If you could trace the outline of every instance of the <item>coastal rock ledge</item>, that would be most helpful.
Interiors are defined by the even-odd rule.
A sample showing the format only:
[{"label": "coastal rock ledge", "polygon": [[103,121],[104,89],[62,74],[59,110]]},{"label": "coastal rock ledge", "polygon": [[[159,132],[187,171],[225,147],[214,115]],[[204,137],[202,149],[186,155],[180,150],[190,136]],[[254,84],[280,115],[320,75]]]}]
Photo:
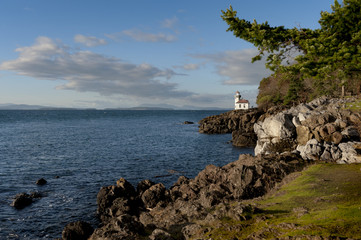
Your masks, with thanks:
[{"label": "coastal rock ledge", "polygon": [[168,189],[161,183],[155,183],[149,180],[140,181],[135,189],[128,181],[122,178],[114,185],[101,188],[97,196],[98,215],[102,222],[101,227],[95,230],[89,239],[189,239],[202,230],[201,226],[196,224],[196,220],[208,222],[226,217],[241,221],[246,219],[249,212],[256,211],[253,206],[240,204],[239,200],[250,199],[261,196],[273,189],[285,176],[293,172],[302,170],[309,163],[298,155],[291,153],[287,154],[262,156],[240,155],[239,159],[222,167],[209,165],[193,179],[181,176],[175,184]]},{"label": "coastal rock ledge", "polygon": [[257,136],[254,131],[254,124],[259,121],[260,117],[264,115],[263,111],[256,108],[246,110],[234,110],[218,115],[210,116],[203,119],[199,122],[199,132],[207,134],[219,134],[232,133],[232,145],[240,147],[252,147],[256,146]]},{"label": "coastal rock ledge", "polygon": [[297,151],[306,160],[320,160],[329,162],[346,163],[352,163],[361,162],[361,144],[360,140],[361,130],[361,114],[347,109],[345,105],[356,101],[356,98],[334,99],[322,97],[305,104],[301,104],[278,113],[254,124],[254,130],[257,136],[257,144],[255,148],[255,155],[261,155],[273,153],[281,153],[287,151]]}]

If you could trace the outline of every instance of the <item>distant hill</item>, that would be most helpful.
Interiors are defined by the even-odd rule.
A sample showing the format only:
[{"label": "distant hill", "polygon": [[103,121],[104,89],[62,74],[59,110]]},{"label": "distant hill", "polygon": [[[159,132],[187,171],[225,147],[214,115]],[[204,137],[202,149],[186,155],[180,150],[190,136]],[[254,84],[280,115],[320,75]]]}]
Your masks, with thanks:
[{"label": "distant hill", "polygon": [[[228,111],[233,109],[218,108],[216,107],[208,107],[190,106],[188,105],[180,107],[166,104],[162,105],[141,105],[136,107],[124,108],[106,108],[103,110],[211,110]],[[98,110],[94,108],[74,108],[58,107],[44,106],[38,105],[16,104],[0,104],[0,110]]]},{"label": "distant hill", "polygon": [[124,108],[106,108],[103,110],[174,110],[176,109],[170,108],[154,107],[140,107],[142,106],[138,107]]},{"label": "distant hill", "polygon": [[46,107],[43,106],[35,105],[18,104],[0,104],[0,110],[38,110]]},{"label": "distant hill", "polygon": [[95,110],[97,109],[85,108],[73,108],[59,107],[55,107],[36,105],[18,104],[0,104],[0,110]]}]

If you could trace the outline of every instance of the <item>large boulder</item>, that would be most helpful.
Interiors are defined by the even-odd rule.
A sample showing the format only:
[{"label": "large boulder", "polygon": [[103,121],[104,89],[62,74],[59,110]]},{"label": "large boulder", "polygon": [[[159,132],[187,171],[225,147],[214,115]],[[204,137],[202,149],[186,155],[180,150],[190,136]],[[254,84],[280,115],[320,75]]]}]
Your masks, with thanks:
[{"label": "large boulder", "polygon": [[118,218],[113,218],[102,227],[95,230],[89,239],[90,240],[108,239],[131,240],[136,240],[141,239],[145,234],[145,229],[143,225],[137,220],[135,216],[128,215],[127,213],[123,215],[116,217]]},{"label": "large boulder", "polygon": [[65,240],[86,240],[91,236],[94,231],[93,227],[88,223],[86,222],[80,221],[76,221],[78,222],[73,222],[66,225],[62,232],[62,239]]},{"label": "large boulder", "polygon": [[11,205],[17,209],[21,209],[25,208],[25,207],[30,205],[33,201],[33,199],[29,194],[25,193],[21,193],[16,195]]},{"label": "large boulder", "polygon": [[292,138],[295,133],[295,127],[293,123],[292,122],[292,115],[283,113],[280,113],[276,115],[265,119],[262,123],[255,124],[254,129],[259,139],[270,138],[282,139],[287,138]]},{"label": "large boulder", "polygon": [[[117,181],[117,186],[112,186],[102,187],[98,193],[97,198],[98,209],[97,211],[99,216],[102,221],[106,221],[115,216],[131,212],[136,211],[137,205],[136,198],[136,192],[134,188],[128,181],[122,178]],[[111,206],[116,205],[115,208]]]},{"label": "large boulder", "polygon": [[282,112],[267,118],[262,122],[254,124],[254,130],[257,135],[258,139],[257,144],[255,148],[255,155],[264,154],[268,151],[270,145],[276,144],[283,141],[283,140],[292,139],[296,133],[296,128],[292,121],[293,116],[285,112]]},{"label": "large boulder", "polygon": [[36,183],[38,185],[44,185],[48,182],[43,178],[41,178],[37,180]]},{"label": "large boulder", "polygon": [[168,197],[169,195],[167,190],[163,184],[161,183],[159,183],[152,186],[145,191],[144,192],[141,196],[141,200],[143,201],[145,207],[148,208],[153,208],[158,204],[160,204],[164,203],[168,201]]},{"label": "large boulder", "polygon": [[361,142],[346,142],[348,143],[343,143],[339,144],[339,147],[342,153],[342,157],[336,162],[341,163],[361,163]]},{"label": "large boulder", "polygon": [[319,143],[316,139],[310,139],[304,146],[300,145],[298,145],[297,150],[299,151],[302,158],[308,160],[320,160],[320,156],[322,155],[324,149],[323,145]]},{"label": "large boulder", "polygon": [[15,207],[17,209],[22,209],[32,204],[34,201],[43,197],[41,193],[37,192],[31,192],[30,194],[24,193],[20,193],[15,196],[12,203],[11,202],[11,206]]}]

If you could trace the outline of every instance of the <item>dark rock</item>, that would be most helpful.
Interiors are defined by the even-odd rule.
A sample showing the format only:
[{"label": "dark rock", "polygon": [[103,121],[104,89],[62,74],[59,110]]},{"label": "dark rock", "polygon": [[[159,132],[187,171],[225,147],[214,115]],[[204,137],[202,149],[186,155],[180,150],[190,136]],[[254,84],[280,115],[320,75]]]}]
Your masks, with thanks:
[{"label": "dark rock", "polygon": [[62,239],[65,240],[86,240],[91,236],[94,231],[93,227],[88,223],[86,222],[80,221],[76,221],[78,222],[74,222],[67,224],[62,233]]},{"label": "dark rock", "polygon": [[126,214],[132,214],[132,215],[137,213],[137,209],[139,206],[135,200],[131,198],[130,199],[124,198],[116,198],[113,202],[110,208],[108,213],[112,218],[120,216]]},{"label": "dark rock", "polygon": [[140,196],[148,189],[152,186],[156,184],[155,183],[149,180],[144,180],[140,182],[139,182],[137,186],[137,194]]},{"label": "dark rock", "polygon": [[357,127],[353,126],[349,126],[351,127],[348,127],[344,130],[342,132],[343,138],[348,141],[359,141],[360,139],[360,133],[358,131]]},{"label": "dark rock", "polygon": [[101,219],[104,225],[94,232],[91,239],[138,239],[145,234],[145,230],[154,232],[148,238],[160,239],[169,237],[166,232],[173,236],[183,236],[186,240],[190,233],[200,230],[195,226],[186,228],[184,227],[197,220],[211,221],[226,217],[239,221],[245,220],[254,210],[247,205],[235,204],[229,207],[230,202],[236,203],[240,200],[253,198],[261,196],[268,192],[287,175],[306,166],[307,162],[301,159],[300,155],[288,153],[284,154],[261,156],[241,155],[239,160],[221,167],[209,165],[192,180],[181,175],[178,180],[168,191],[161,183],[155,184],[149,180],[145,180],[139,183],[136,191],[123,179],[115,186],[103,187],[98,194],[98,209],[102,211]]},{"label": "dark rock", "polygon": [[36,183],[38,185],[44,185],[48,182],[43,178],[41,178],[37,180]]},{"label": "dark rock", "polygon": [[248,147],[255,146],[257,141],[257,136],[254,132],[250,133],[245,132],[242,130],[236,130],[232,132],[232,143],[234,146],[241,147]]},{"label": "dark rock", "polygon": [[33,201],[33,199],[29,194],[25,193],[21,193],[16,195],[11,205],[17,209],[22,209],[27,206],[29,206]]},{"label": "dark rock", "polygon": [[258,109],[250,109],[248,110],[239,111],[235,110],[231,111],[218,115],[212,116],[202,119],[199,123],[199,132],[209,134],[217,134],[232,133],[232,141],[233,145],[238,146],[255,146],[257,140],[256,136],[254,132],[253,126],[261,117],[264,112]]},{"label": "dark rock", "polygon": [[174,240],[171,235],[167,232],[161,229],[155,229],[149,237],[150,240]]},{"label": "dark rock", "polygon": [[141,198],[146,208],[152,208],[156,206],[159,202],[162,202],[167,201],[166,193],[166,189],[164,185],[161,183],[159,183],[152,186],[144,192],[141,196]]},{"label": "dark rock", "polygon": [[336,144],[338,144],[342,141],[343,137],[341,133],[337,131],[338,132],[334,132],[331,137],[331,141]]},{"label": "dark rock", "polygon": [[183,176],[181,176],[178,180],[172,187],[170,191],[171,197],[174,202],[177,198],[181,198],[184,200],[188,200],[195,199],[197,195],[197,190],[192,188],[189,184],[189,179]]},{"label": "dark rock", "polygon": [[[97,211],[99,216],[101,220],[105,221],[109,220],[112,216],[109,214],[113,213],[108,210],[112,207],[114,200],[120,198],[133,200],[135,198],[136,194],[134,187],[127,181],[122,178],[117,181],[117,185],[115,186],[102,187],[98,193],[97,197],[98,209]],[[125,207],[124,212],[126,212],[131,211],[128,209],[129,205],[124,203],[119,203],[122,201],[118,201],[119,206],[123,206]],[[129,204],[133,205],[135,203],[132,201],[129,202]],[[122,209],[119,213],[123,211]],[[114,213],[114,208],[113,211]]]},{"label": "dark rock", "polygon": [[190,121],[185,121],[184,124],[194,124],[194,122]]},{"label": "dark rock", "polygon": [[102,227],[95,230],[89,239],[91,240],[104,239],[110,239],[131,240],[136,240],[140,239],[140,236],[145,235],[145,230],[143,225],[133,216],[125,214],[116,218],[114,218]]},{"label": "dark rock", "polygon": [[190,224],[183,227],[181,231],[185,239],[186,240],[194,239],[194,237],[199,235],[203,235],[205,232],[201,225],[197,224]]},{"label": "dark rock", "polygon": [[35,199],[36,197],[36,199],[44,197],[43,196],[41,193],[37,192],[30,192],[30,196],[29,194],[30,198]]},{"label": "dark rock", "polygon": [[122,191],[128,195],[133,195],[135,194],[135,190],[133,186],[126,180],[123,178],[119,178],[121,179],[117,180],[116,185],[118,187],[121,189],[122,189]]}]

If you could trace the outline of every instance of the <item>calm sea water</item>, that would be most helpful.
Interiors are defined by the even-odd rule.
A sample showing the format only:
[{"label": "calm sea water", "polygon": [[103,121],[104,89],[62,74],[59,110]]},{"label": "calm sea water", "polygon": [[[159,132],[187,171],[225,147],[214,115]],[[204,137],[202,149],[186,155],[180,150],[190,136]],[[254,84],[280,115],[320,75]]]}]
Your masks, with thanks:
[{"label": "calm sea water", "polygon": [[[236,148],[227,142],[231,139],[231,135],[207,135],[198,133],[198,125],[182,125],[184,121],[198,122],[204,117],[221,113],[217,111],[125,111],[77,110],[41,111],[0,111],[0,239],[53,239],[61,236],[61,231],[67,223],[79,220],[87,221],[96,226],[96,195],[101,187],[114,184],[119,177],[124,177],[135,186],[140,180],[147,179],[165,184],[168,188],[182,175],[192,178],[208,164],[221,166],[237,159],[240,153],[253,153],[253,149]],[[13,197],[18,193],[37,191],[45,196],[22,210],[17,210],[10,206]],[[40,178],[44,178],[49,182],[43,186],[38,186],[34,183]]]}]

